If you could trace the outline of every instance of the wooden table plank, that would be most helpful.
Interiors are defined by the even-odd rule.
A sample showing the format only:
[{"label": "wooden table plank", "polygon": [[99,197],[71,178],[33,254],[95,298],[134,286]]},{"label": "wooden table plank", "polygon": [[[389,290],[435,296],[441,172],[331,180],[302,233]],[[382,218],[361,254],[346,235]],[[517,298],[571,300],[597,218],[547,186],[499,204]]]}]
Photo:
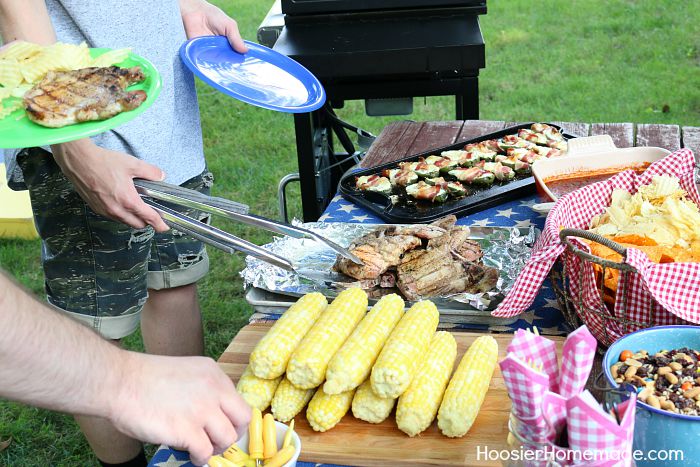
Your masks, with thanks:
[{"label": "wooden table plank", "polygon": [[634,147],[634,124],[630,123],[592,123],[590,129],[590,136],[606,134],[611,136],[615,144],[619,148]]},{"label": "wooden table plank", "polygon": [[568,122],[552,121],[552,123],[561,127],[565,132],[578,137],[582,137],[589,136],[590,126],[588,123]]},{"label": "wooden table plank", "polygon": [[653,124],[637,124],[637,131],[635,146],[644,146],[659,147],[673,151],[681,148],[680,126],[675,125]]},{"label": "wooden table plank", "polygon": [[682,129],[682,147],[691,149],[694,152],[696,159],[700,161],[700,127],[693,127],[684,126]]},{"label": "wooden table plank", "polygon": [[414,138],[417,133],[416,123],[409,121],[392,122],[384,128],[367,152],[360,165],[362,167],[371,167],[379,165],[385,162],[388,155],[392,154],[399,142],[410,139],[411,134]]},{"label": "wooden table plank", "polygon": [[505,122],[501,121],[468,120],[466,120],[456,140],[457,141],[464,141],[476,138],[480,136],[502,130],[506,126]]},{"label": "wooden table plank", "polygon": [[416,154],[427,151],[431,149],[440,147],[452,144],[460,133],[463,125],[463,121],[441,121],[439,122],[425,122],[420,131],[409,148],[407,154]]},{"label": "wooden table plank", "polygon": [[[471,466],[494,465],[485,459],[477,460],[477,448],[486,446],[496,450],[507,449],[508,418],[511,405],[502,375],[497,367],[477,419],[469,432],[462,438],[449,439],[440,433],[435,422],[419,436],[410,438],[398,429],[393,415],[383,423],[376,425],[357,420],[349,412],[335,428],[323,434],[312,431],[302,412],[295,419],[295,428],[302,441],[300,461],[360,466]],[[220,367],[236,383],[245,369],[250,353],[258,341],[271,328],[272,322],[247,325],[238,333],[219,360]],[[458,347],[458,362],[470,344],[483,333],[473,332],[454,332]],[[512,338],[513,334],[492,334],[499,344],[499,360],[506,356],[506,348]],[[560,354],[564,337],[548,337],[556,342]]]}]

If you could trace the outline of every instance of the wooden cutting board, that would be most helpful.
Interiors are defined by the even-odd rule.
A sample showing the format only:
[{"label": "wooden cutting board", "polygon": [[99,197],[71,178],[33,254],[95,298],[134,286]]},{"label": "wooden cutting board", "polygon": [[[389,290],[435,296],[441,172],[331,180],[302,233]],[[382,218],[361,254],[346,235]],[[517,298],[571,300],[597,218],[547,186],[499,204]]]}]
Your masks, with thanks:
[{"label": "wooden cutting board", "polygon": [[[511,405],[501,373],[497,367],[481,410],[471,430],[462,438],[450,439],[441,434],[435,422],[425,431],[412,439],[397,428],[393,414],[383,423],[374,425],[354,418],[350,411],[336,427],[324,433],[313,432],[302,411],[296,418],[295,425],[302,442],[302,450],[300,460],[308,462],[343,464],[353,466],[418,466],[453,465],[466,466],[501,465],[500,462],[488,461],[482,456],[479,460],[477,448],[495,450],[507,449],[508,418]],[[246,326],[237,335],[219,359],[219,364],[236,384],[248,363],[250,354],[257,343],[270,328],[273,323],[260,323]],[[468,347],[482,333],[464,332],[452,332],[458,344],[458,362]],[[499,344],[499,360],[505,356],[507,346],[512,338],[513,334],[492,334]],[[548,337],[557,342],[559,353],[564,339],[560,337]]]}]

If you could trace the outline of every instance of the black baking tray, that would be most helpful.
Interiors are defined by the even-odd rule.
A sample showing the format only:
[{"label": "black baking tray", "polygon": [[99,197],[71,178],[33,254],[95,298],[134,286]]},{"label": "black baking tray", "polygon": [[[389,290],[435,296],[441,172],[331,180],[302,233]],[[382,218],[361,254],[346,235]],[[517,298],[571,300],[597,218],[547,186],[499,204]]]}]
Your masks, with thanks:
[{"label": "black baking tray", "polygon": [[[462,198],[449,200],[443,203],[435,203],[419,201],[409,205],[403,201],[393,206],[389,197],[376,192],[360,191],[355,188],[355,177],[382,173],[384,169],[396,167],[400,162],[412,161],[448,150],[462,149],[465,145],[492,139],[498,139],[510,134],[517,133],[519,129],[530,128],[535,121],[506,128],[502,130],[442,147],[433,149],[372,168],[346,173],[339,182],[339,191],[346,199],[363,207],[390,223],[428,223],[447,215],[463,216],[535,193],[535,181],[533,175],[507,182],[495,183],[487,188],[480,189]],[[577,137],[562,131],[559,125],[548,123],[547,124],[558,129],[567,140]]]}]

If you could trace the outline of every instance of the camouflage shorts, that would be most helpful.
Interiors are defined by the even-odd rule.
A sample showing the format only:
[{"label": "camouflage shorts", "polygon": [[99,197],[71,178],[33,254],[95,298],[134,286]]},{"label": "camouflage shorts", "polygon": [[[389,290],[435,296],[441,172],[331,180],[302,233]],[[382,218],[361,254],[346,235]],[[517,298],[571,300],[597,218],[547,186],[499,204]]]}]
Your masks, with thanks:
[{"label": "camouflage shorts", "polygon": [[[42,258],[48,302],[94,328],[105,337],[116,339],[130,334],[138,328],[142,308],[148,296],[148,289],[166,289],[195,283],[208,273],[209,262],[204,245],[199,241],[175,231],[156,233],[150,226],[143,229],[135,229],[96,214],[74,190],[72,185],[61,172],[50,153],[36,147],[19,153],[18,161],[29,189],[36,227],[42,239]],[[213,180],[211,173],[205,172],[181,185],[208,194]],[[195,210],[174,206],[169,206],[182,213],[208,222],[208,215]]]}]

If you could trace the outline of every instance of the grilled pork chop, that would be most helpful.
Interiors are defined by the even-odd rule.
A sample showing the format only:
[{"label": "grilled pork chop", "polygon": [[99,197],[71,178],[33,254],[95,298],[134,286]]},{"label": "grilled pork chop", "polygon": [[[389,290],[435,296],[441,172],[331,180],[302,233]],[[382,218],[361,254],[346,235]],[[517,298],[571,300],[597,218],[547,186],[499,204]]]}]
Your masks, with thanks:
[{"label": "grilled pork chop", "polygon": [[87,68],[72,71],[48,72],[44,79],[27,92],[24,97],[24,103],[29,119],[45,127],[57,128],[81,122],[106,119],[128,110],[138,107],[147,97],[145,91],[125,91],[128,86],[143,81],[145,77],[140,67],[126,68],[112,66]]}]

